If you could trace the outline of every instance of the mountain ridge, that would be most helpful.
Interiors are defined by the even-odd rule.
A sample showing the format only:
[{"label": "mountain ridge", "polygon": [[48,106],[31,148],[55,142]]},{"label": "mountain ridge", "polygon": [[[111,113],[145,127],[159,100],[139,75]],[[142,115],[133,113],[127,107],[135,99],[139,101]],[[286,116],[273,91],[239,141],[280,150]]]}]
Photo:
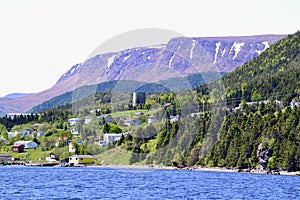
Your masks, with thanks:
[{"label": "mountain ridge", "polygon": [[12,99],[0,98],[0,114],[4,114],[10,112],[25,112],[29,110],[33,107],[56,96],[60,95],[86,85],[91,85],[113,80],[133,80],[151,83],[177,77],[185,77],[192,74],[212,71],[225,72],[230,72],[247,62],[251,60],[265,50],[266,45],[271,45],[286,36],[284,35],[262,35],[258,36],[206,37],[189,37],[171,38],[164,49],[163,45],[152,47],[140,47],[124,50],[119,52],[96,55],[82,63],[72,66],[71,69],[62,75],[54,86],[44,91],[24,97]]}]

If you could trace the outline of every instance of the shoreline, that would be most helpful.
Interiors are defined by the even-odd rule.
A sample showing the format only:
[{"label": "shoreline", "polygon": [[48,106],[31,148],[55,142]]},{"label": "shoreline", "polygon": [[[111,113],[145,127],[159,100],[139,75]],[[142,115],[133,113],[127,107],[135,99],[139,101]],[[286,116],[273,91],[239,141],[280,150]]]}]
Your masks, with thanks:
[{"label": "shoreline", "polygon": [[124,169],[127,169],[132,170],[130,169],[145,170],[177,170],[194,171],[211,172],[232,173],[238,173],[259,174],[275,175],[294,176],[300,176],[300,171],[293,172],[283,171],[274,172],[274,171],[269,172],[266,170],[254,170],[246,171],[248,170],[231,169],[216,167],[198,167],[198,166],[182,168],[178,168],[170,166],[144,165],[121,165],[108,164],[104,165],[88,165],[84,167],[88,167],[95,168]]},{"label": "shoreline", "polygon": [[[193,171],[210,172],[231,173],[238,173],[259,174],[275,175],[292,176],[300,176],[300,171],[293,172],[283,171],[273,172],[275,171],[259,170],[247,170],[231,169],[216,167],[201,167],[197,166],[181,168],[174,167],[170,166],[150,165],[129,165],[119,164],[121,165],[115,164],[106,164],[100,165],[95,164],[91,165],[86,165],[72,166],[75,167],[79,167],[96,168],[109,169],[136,170],[174,170]],[[70,166],[52,165],[43,165],[36,163],[32,164],[26,163],[27,164],[17,165],[0,165],[0,167],[5,166],[15,166],[34,167],[68,167]]]}]

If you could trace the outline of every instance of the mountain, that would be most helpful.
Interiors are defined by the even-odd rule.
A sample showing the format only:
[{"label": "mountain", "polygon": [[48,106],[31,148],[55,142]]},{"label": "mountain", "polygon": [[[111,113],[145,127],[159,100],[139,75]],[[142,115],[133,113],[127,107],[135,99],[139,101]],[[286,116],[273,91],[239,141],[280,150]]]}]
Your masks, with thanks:
[{"label": "mountain", "polygon": [[13,93],[9,94],[3,97],[3,98],[7,98],[11,99],[23,97],[30,95],[32,95],[32,93]]},{"label": "mountain", "polygon": [[34,106],[38,105],[50,99],[83,86],[90,85],[116,80],[131,80],[152,83],[159,81],[177,77],[184,77],[195,73],[214,72],[230,72],[259,55],[272,44],[285,37],[284,35],[263,35],[259,36],[231,37],[201,37],[203,38],[194,37],[190,38],[184,37],[170,39],[168,43],[163,45],[148,47],[138,47],[121,51],[102,54],[93,57],[82,63],[74,65],[71,69],[64,73],[55,85],[49,89],[38,93],[18,98],[11,99],[7,98],[0,98],[0,114],[12,112],[25,112],[29,110]]}]

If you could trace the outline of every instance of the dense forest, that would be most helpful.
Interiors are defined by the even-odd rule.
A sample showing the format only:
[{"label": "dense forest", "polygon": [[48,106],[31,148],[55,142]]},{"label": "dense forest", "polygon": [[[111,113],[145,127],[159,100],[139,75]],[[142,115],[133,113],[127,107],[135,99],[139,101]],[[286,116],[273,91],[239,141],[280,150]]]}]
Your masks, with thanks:
[{"label": "dense forest", "polygon": [[[275,44],[271,46],[259,56],[239,68],[232,73],[225,75],[222,80],[227,90],[227,94],[228,104],[235,106],[243,99],[247,101],[256,101],[268,99],[279,99],[285,103],[285,105],[289,104],[291,100],[300,94],[300,83],[299,79],[300,75],[300,31],[279,41]],[[230,101],[236,99],[239,101]]]}]

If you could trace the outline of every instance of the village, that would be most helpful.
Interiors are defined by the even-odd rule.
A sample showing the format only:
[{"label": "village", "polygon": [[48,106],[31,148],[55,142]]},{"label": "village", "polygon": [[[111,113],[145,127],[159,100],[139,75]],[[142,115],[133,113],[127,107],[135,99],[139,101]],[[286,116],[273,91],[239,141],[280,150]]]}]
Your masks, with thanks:
[{"label": "village", "polygon": [[[155,109],[157,110],[143,109],[131,110],[120,112],[105,114],[99,116],[93,115],[98,110],[90,110],[90,115],[86,116],[69,118],[65,123],[65,128],[61,130],[57,130],[48,124],[38,123],[31,124],[29,128],[20,130],[16,130],[7,132],[8,140],[15,141],[10,145],[6,145],[6,147],[0,151],[0,165],[11,165],[16,164],[20,165],[41,166],[83,166],[87,165],[102,164],[91,153],[86,150],[87,146],[83,141],[88,138],[85,132],[94,132],[92,141],[94,146],[100,149],[105,149],[110,148],[109,146],[114,144],[123,137],[129,135],[139,127],[151,124],[159,127],[167,116],[172,124],[180,120],[180,115],[166,115],[165,110],[173,104],[167,103],[162,106]],[[273,102],[268,100],[257,102],[241,102],[238,107],[232,108],[227,108],[228,113],[244,111],[245,107],[251,107],[256,108],[261,104],[267,105],[274,102],[279,109],[284,109],[282,102],[277,100]],[[145,103],[146,98],[144,93],[133,95],[133,102],[134,106]],[[192,112],[189,116],[198,118],[205,112]],[[300,102],[291,101],[290,107],[300,106]],[[12,113],[7,116],[14,117],[25,113]]]}]

